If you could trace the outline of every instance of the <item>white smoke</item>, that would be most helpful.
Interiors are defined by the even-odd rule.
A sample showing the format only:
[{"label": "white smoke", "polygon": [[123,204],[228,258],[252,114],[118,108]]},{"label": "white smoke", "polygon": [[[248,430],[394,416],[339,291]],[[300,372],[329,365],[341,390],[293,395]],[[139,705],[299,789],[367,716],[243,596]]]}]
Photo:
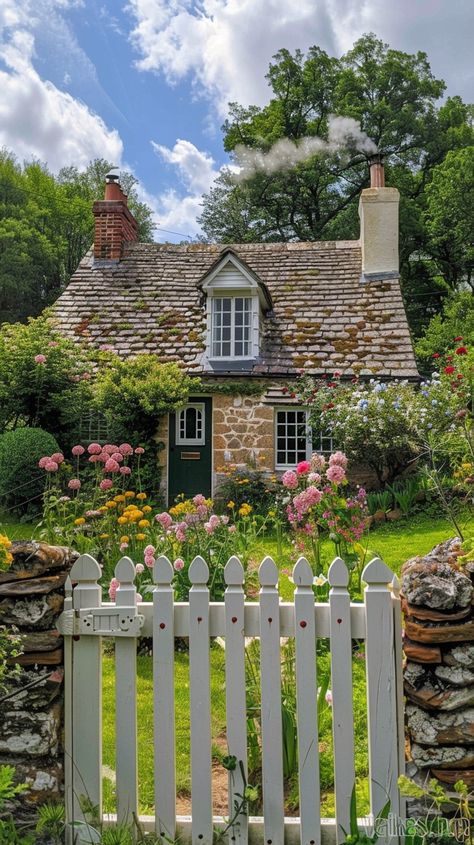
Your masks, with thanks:
[{"label": "white smoke", "polygon": [[252,177],[258,172],[269,174],[284,170],[288,170],[318,154],[335,152],[341,149],[355,149],[360,152],[369,154],[377,152],[376,144],[362,130],[358,121],[351,118],[331,115],[328,124],[328,141],[315,136],[303,137],[297,143],[287,138],[280,139],[266,152],[238,144],[234,150],[236,163],[241,168],[234,178],[238,181],[242,181]]}]

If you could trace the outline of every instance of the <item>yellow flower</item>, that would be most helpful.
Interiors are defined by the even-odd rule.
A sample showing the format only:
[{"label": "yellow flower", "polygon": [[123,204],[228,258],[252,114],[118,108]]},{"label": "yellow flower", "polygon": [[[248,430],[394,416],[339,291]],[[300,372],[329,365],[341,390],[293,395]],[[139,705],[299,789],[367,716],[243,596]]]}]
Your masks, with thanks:
[{"label": "yellow flower", "polygon": [[127,521],[127,517],[123,516],[119,516],[117,520],[118,524],[123,525],[121,524],[126,524],[128,520]]},{"label": "yellow flower", "polygon": [[118,503],[121,503],[125,501],[125,497],[123,494],[119,494],[114,497],[114,501]]},{"label": "yellow flower", "polygon": [[87,520],[83,517],[79,517],[74,520],[74,524],[78,526],[84,525],[86,521]]},{"label": "yellow flower", "polygon": [[140,528],[144,528],[149,526],[150,524],[149,520],[145,519],[141,519],[138,523],[138,525]]},{"label": "yellow flower", "polygon": [[146,536],[144,533],[137,533],[136,535],[136,539],[140,541],[141,541],[145,540]]},{"label": "yellow flower", "polygon": [[243,503],[238,512],[240,516],[244,517],[249,515],[252,510],[252,506],[251,506],[247,503]]},{"label": "yellow flower", "polygon": [[271,510],[268,513],[268,515],[271,517],[275,517],[276,513],[275,511]]},{"label": "yellow flower", "polygon": [[115,501],[111,500],[109,500],[109,501],[105,503],[107,508],[110,509],[112,509],[116,507],[117,505]]},{"label": "yellow flower", "polygon": [[101,539],[107,539],[109,538],[109,534],[107,533],[103,533],[99,535],[100,540]]},{"label": "yellow flower", "polygon": [[0,534],[0,545],[4,546],[6,548],[10,548],[12,544],[8,537],[5,535]]},{"label": "yellow flower", "polygon": [[135,493],[132,491],[126,491],[124,495],[126,499],[127,498],[133,498],[135,497]]},{"label": "yellow flower", "polygon": [[151,506],[147,505],[146,505],[142,507],[143,512],[146,513],[150,513],[152,510]]},{"label": "yellow flower", "polygon": [[141,492],[136,495],[136,499],[143,500],[147,498],[147,494],[143,492]]},{"label": "yellow flower", "polygon": [[100,506],[98,509],[100,512],[105,513],[107,511],[107,507],[103,505],[104,506]]},{"label": "yellow flower", "polygon": [[130,538],[129,537],[128,535],[122,535],[120,538],[120,543],[128,543]]},{"label": "yellow flower", "polygon": [[232,509],[235,507],[235,502],[232,500],[230,500],[227,504],[227,508]]}]

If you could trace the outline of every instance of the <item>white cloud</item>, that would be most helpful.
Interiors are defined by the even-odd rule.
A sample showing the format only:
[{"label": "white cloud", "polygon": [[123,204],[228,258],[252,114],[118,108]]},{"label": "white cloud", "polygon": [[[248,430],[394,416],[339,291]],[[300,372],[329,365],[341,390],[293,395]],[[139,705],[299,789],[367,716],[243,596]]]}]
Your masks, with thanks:
[{"label": "white cloud", "polygon": [[52,82],[42,79],[34,68],[36,31],[45,26],[45,15],[50,12],[50,25],[60,20],[54,17],[58,11],[81,4],[80,0],[2,0],[0,15],[0,55],[7,69],[0,71],[0,144],[13,150],[20,159],[40,158],[55,172],[63,166],[72,165],[82,168],[94,157],[105,157],[119,165],[122,159],[123,144],[117,131],[108,129],[103,120],[82,102],[57,88]]},{"label": "white cloud", "polygon": [[283,46],[291,51],[317,44],[333,55],[339,55],[349,49],[357,38],[366,31],[374,31],[394,47],[411,52],[425,49],[436,74],[446,79],[451,93],[459,93],[469,100],[472,96],[472,69],[470,36],[474,23],[474,5],[471,0],[460,0],[450,4],[428,0],[398,0],[397,4],[390,0],[301,0],[289,3],[285,0],[202,0],[198,3],[188,0],[129,0],[128,10],[132,13],[135,25],[130,37],[141,55],[138,65],[139,69],[163,73],[170,83],[190,76],[196,93],[210,98],[221,116],[226,114],[228,101],[261,105],[268,99],[268,87],[264,77],[273,54]]},{"label": "white cloud", "polygon": [[173,189],[166,190],[159,197],[155,198],[148,196],[146,200],[154,209],[157,224],[161,228],[192,236],[201,233],[196,219],[202,212],[202,194],[209,190],[220,171],[216,168],[214,160],[208,153],[200,150],[190,141],[178,138],[172,149],[152,141],[152,146],[155,152],[163,162],[171,165],[187,193],[183,194]]}]

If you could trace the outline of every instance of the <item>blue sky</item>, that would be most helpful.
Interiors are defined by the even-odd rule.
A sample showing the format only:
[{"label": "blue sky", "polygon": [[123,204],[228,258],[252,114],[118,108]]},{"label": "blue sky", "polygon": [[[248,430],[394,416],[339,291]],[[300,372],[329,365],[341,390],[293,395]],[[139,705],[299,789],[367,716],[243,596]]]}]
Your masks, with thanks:
[{"label": "blue sky", "polygon": [[[306,49],[316,43],[333,55],[342,55],[363,32],[374,31],[394,47],[411,52],[426,50],[434,73],[447,81],[449,94],[460,94],[468,103],[474,101],[474,82],[471,39],[474,28],[474,5],[471,0],[287,0],[111,0],[0,0],[0,144],[12,149],[20,160],[38,157],[55,172],[63,165],[84,166],[91,158],[102,156],[135,173],[144,199],[153,207],[157,226],[192,236],[200,232],[196,221],[203,192],[207,191],[227,159],[222,147],[221,127],[229,100],[262,105],[268,96],[264,75],[272,55],[281,47]],[[179,236],[168,236],[157,228],[157,240],[180,240]]]}]

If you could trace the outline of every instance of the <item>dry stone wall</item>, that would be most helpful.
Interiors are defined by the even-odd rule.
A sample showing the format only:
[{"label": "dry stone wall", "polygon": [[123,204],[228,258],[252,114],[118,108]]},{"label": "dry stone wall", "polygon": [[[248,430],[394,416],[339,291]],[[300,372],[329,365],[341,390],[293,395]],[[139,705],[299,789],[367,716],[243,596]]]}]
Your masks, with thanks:
[{"label": "dry stone wall", "polygon": [[67,548],[29,541],[12,544],[13,561],[7,572],[0,572],[0,623],[16,629],[21,642],[22,653],[16,661],[20,667],[20,673],[8,682],[7,698],[3,701],[0,711],[0,764],[9,764],[15,767],[18,780],[26,782],[30,788],[18,800],[15,812],[16,818],[27,818],[41,802],[60,798],[63,778],[63,643],[55,625],[64,603],[64,584],[69,570],[78,555]]},{"label": "dry stone wall", "polygon": [[456,538],[436,546],[428,555],[410,560],[403,566],[401,579],[402,607],[405,618],[404,650],[406,658],[404,681],[406,700],[406,727],[410,762],[407,772],[422,784],[429,777],[435,777],[447,787],[462,779],[472,790],[474,783],[474,564],[458,565],[458,557],[462,552],[460,540]]}]

